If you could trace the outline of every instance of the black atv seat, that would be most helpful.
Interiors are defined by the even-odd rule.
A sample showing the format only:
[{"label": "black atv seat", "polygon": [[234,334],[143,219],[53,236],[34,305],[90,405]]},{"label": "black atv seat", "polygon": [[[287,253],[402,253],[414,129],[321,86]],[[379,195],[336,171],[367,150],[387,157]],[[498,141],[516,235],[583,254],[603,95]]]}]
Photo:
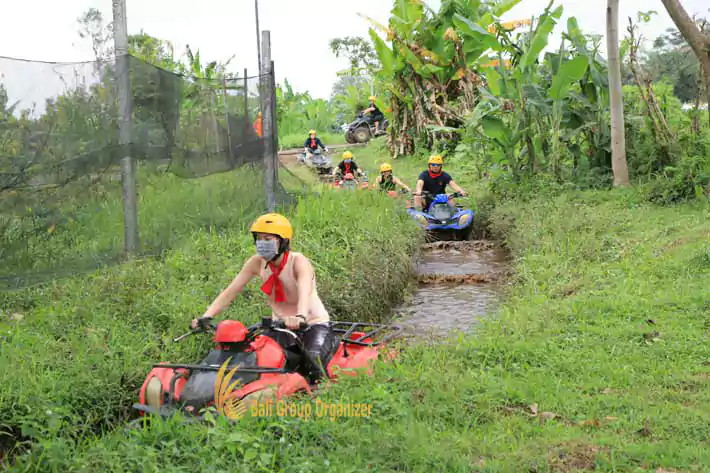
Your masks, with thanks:
[{"label": "black atv seat", "polygon": [[[215,399],[214,387],[218,372],[216,371],[205,371],[193,370],[182,391],[180,397],[182,401],[193,406],[198,409]],[[245,368],[250,367],[256,367],[257,363],[256,353],[243,351],[233,352],[226,350],[220,350],[212,349],[208,354],[199,364],[204,365],[220,366],[231,357],[227,368],[227,372],[238,365]],[[260,373],[243,372],[237,371],[232,377],[230,383],[239,380],[238,388],[255,381],[259,379]]]}]

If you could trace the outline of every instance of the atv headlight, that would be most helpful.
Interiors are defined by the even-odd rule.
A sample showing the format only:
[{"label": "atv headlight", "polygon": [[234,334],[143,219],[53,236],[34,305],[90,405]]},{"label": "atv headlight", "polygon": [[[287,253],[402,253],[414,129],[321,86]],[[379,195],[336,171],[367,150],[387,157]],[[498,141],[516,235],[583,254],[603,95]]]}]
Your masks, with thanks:
[{"label": "atv headlight", "polygon": [[416,219],[420,224],[425,226],[429,223],[427,218],[425,216],[421,215],[416,215]]},{"label": "atv headlight", "polygon": [[145,390],[145,396],[146,404],[151,407],[155,409],[159,409],[162,403],[163,391],[162,384],[158,377],[153,376],[148,383]]},{"label": "atv headlight", "polygon": [[461,216],[459,220],[459,225],[462,226],[466,226],[468,223],[470,219],[470,215],[469,214],[465,214]]}]

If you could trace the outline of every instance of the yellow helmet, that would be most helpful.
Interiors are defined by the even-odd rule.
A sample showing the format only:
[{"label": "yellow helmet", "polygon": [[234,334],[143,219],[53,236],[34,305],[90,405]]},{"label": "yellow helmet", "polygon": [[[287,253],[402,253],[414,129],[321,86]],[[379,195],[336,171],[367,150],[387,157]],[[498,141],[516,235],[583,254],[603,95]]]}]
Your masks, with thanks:
[{"label": "yellow helmet", "polygon": [[441,155],[432,155],[429,159],[428,163],[431,165],[432,164],[444,165],[443,164],[443,159]]},{"label": "yellow helmet", "polygon": [[369,100],[373,101],[377,99],[376,98],[375,96],[369,96]]},{"label": "yellow helmet", "polygon": [[380,171],[381,173],[389,171],[392,171],[392,167],[390,164],[386,163],[385,163],[380,166]]},{"label": "yellow helmet", "polygon": [[342,154],[343,159],[352,159],[353,155],[350,151],[347,151]]},{"label": "yellow helmet", "polygon": [[312,128],[309,132],[309,134],[316,134],[316,131],[313,129]]},{"label": "yellow helmet", "polygon": [[257,218],[251,226],[250,232],[254,233],[256,232],[274,234],[279,236],[284,239],[291,240],[293,233],[293,229],[288,219],[282,215],[275,213],[268,213]]}]

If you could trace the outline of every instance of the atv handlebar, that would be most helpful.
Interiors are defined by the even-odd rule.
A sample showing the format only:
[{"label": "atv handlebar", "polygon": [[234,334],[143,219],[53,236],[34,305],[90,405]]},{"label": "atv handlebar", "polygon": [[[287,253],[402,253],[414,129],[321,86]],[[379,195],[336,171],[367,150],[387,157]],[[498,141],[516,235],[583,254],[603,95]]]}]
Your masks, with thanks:
[{"label": "atv handlebar", "polygon": [[[218,326],[210,317],[202,317],[197,319],[197,327],[182,335],[172,341],[177,342],[191,335],[208,331],[214,332]],[[262,318],[261,322],[248,327],[248,332],[250,335],[259,330],[267,329],[284,330],[289,330],[286,326],[285,322],[281,320],[276,320],[267,317]],[[307,329],[309,325],[304,321],[299,323],[299,328],[294,330],[300,331]]]},{"label": "atv handlebar", "polygon": [[[422,191],[421,193],[414,193],[411,195],[418,196],[422,196],[435,197],[436,195],[426,191]],[[450,198],[456,198],[463,197],[463,195],[459,192],[455,192],[450,194],[445,194]]]},{"label": "atv handlebar", "polygon": [[[262,322],[255,326],[262,329],[287,329],[285,322],[281,320],[274,320],[270,318],[262,318]],[[306,321],[300,322],[298,330],[305,330],[308,326]]]},{"label": "atv handlebar", "polygon": [[182,335],[174,339],[173,342],[177,342],[188,336],[192,335],[206,331],[215,331],[218,325],[214,323],[210,317],[201,317],[197,319],[197,327]]}]

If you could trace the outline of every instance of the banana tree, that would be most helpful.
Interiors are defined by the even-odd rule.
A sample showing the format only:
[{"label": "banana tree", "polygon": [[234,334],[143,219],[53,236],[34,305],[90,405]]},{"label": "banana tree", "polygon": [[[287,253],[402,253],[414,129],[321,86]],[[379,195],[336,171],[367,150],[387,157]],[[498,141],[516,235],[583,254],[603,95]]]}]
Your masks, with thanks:
[{"label": "banana tree", "polygon": [[[568,30],[558,51],[545,53],[543,63],[538,58],[548,43],[548,38],[562,13],[562,7],[553,8],[551,1],[545,11],[528,32],[514,37],[506,32],[498,35],[508,57],[499,54],[498,60],[481,65],[481,70],[485,80],[481,103],[472,117],[471,127],[495,145],[515,176],[523,169],[526,160],[529,173],[533,172],[542,165],[547,165],[554,174],[559,175],[562,155],[560,143],[564,143],[573,157],[575,172],[581,159],[583,142],[587,141],[588,153],[597,154],[604,150],[604,103],[606,99],[603,60],[598,57],[596,47],[590,51],[587,47],[587,40],[580,31],[574,18],[568,19]],[[564,41],[570,41],[574,47],[568,51]]]},{"label": "banana tree", "polygon": [[[578,99],[572,113],[576,115],[578,121],[583,124],[579,129],[584,135],[587,148],[586,152],[591,167],[607,170],[611,169],[611,145],[610,126],[607,114],[609,99],[607,64],[606,60],[599,54],[601,37],[592,37],[588,39],[581,31],[576,19],[572,17],[567,20],[567,32],[563,34],[563,38],[569,41],[573,46],[575,53],[588,59],[588,67],[586,72],[579,83],[582,97],[576,96],[574,92],[570,95]],[[577,147],[570,147],[573,152],[577,152]]]},{"label": "banana tree", "polygon": [[[499,5],[482,5],[479,0],[451,0],[443,2],[437,13],[419,1],[395,0],[388,27],[367,18],[373,26],[369,31],[382,67],[377,77],[391,95],[391,125],[390,146],[395,155],[414,152],[415,136],[419,136],[423,146],[431,147],[437,138],[446,137],[456,140],[456,134],[445,130],[464,126],[467,114],[476,106],[481,79],[472,66],[489,50],[499,51],[503,48],[488,28],[499,16],[519,2],[509,1]],[[377,31],[386,35],[386,40],[377,35]]]},{"label": "banana tree", "polygon": [[330,105],[327,101],[320,99],[314,99],[307,93],[295,93],[289,82],[285,80],[283,87],[277,86],[276,90],[277,116],[278,129],[281,136],[296,133],[303,133],[304,137],[309,129],[324,130],[328,129],[334,120],[334,114]]},{"label": "banana tree", "polygon": [[495,27],[498,39],[503,47],[496,59],[487,58],[479,67],[485,79],[485,87],[481,87],[483,99],[472,116],[471,126],[494,143],[505,157],[503,164],[507,165],[515,178],[523,168],[526,160],[529,172],[534,172],[547,148],[546,134],[551,125],[549,118],[553,111],[552,102],[548,96],[549,82],[541,72],[541,68],[538,64],[538,57],[546,45],[556,21],[562,14],[561,5],[551,12],[552,1],[537,21],[524,22],[532,27],[527,31],[514,34],[502,25]]}]

